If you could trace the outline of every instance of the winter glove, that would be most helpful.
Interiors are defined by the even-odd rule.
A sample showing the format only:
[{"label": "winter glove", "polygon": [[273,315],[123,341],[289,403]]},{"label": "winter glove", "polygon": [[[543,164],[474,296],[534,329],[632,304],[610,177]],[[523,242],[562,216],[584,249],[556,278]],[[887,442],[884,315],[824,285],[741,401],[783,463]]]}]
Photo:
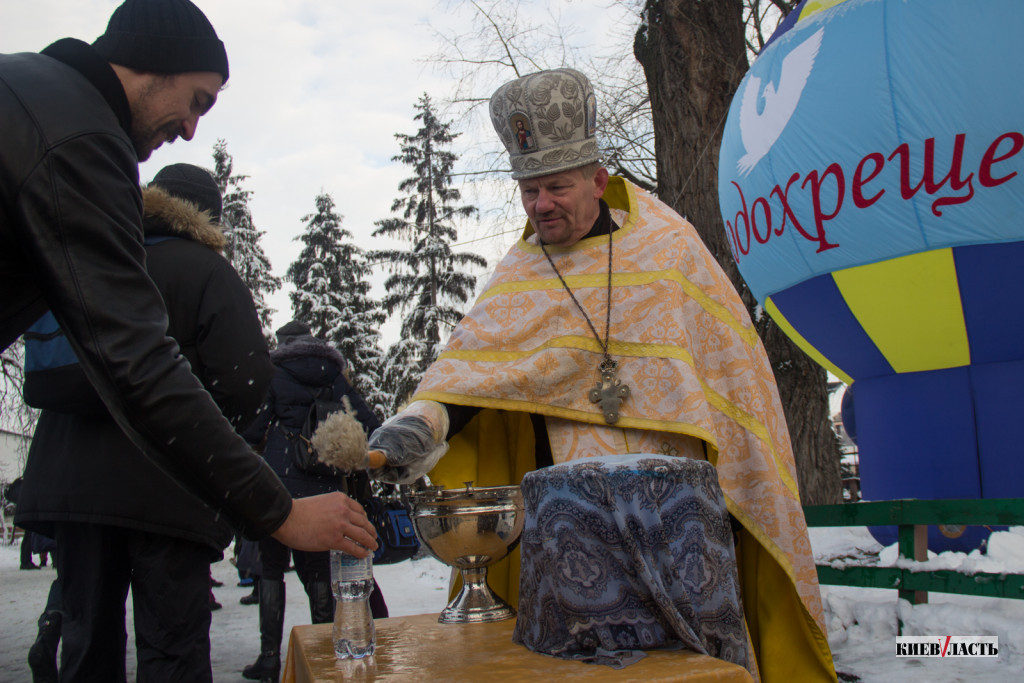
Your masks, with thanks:
[{"label": "winter glove", "polygon": [[449,426],[449,417],[445,406],[435,401],[420,400],[412,403],[400,413],[385,421],[370,437],[367,446],[370,451],[379,451],[385,454],[386,466],[369,470],[370,476],[381,481],[400,484],[408,484],[423,476],[432,469],[448,449],[446,437]]}]

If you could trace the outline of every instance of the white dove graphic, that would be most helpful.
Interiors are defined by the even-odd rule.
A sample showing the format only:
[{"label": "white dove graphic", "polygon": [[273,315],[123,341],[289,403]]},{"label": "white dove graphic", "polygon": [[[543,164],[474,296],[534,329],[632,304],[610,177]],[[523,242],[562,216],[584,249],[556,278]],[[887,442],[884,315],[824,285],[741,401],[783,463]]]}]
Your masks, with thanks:
[{"label": "white dove graphic", "polygon": [[770,83],[765,84],[763,93],[764,103],[763,112],[759,114],[757,108],[761,79],[753,76],[748,80],[743,93],[740,111],[740,134],[746,153],[737,161],[737,168],[741,175],[747,175],[768,152],[779,137],[795,111],[821,45],[824,27],[796,46],[783,60],[778,89]]}]

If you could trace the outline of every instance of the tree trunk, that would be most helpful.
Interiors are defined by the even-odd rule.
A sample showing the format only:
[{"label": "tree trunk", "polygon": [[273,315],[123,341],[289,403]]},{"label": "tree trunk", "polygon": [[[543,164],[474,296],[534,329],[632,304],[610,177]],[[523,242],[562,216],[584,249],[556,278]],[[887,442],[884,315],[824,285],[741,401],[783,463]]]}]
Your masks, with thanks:
[{"label": "tree trunk", "polygon": [[775,373],[793,445],[802,502],[807,505],[840,502],[841,492],[838,444],[831,429],[825,371],[790,341],[767,315],[756,315],[756,304],[731,255],[718,205],[718,153],[728,108],[747,67],[742,0],[647,0],[642,23],[635,40],[634,51],[645,72],[652,104],[658,177],[657,195],[680,214],[688,218],[729,277],[754,317]]}]

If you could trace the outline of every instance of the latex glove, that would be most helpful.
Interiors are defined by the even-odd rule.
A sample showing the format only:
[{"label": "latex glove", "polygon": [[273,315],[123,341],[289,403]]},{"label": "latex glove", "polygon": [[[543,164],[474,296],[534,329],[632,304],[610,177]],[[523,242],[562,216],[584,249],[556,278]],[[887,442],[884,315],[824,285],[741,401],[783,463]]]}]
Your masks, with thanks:
[{"label": "latex glove", "polygon": [[370,437],[367,444],[368,450],[383,452],[387,465],[382,468],[370,468],[369,473],[373,478],[392,483],[408,484],[423,476],[432,469],[449,448],[446,439],[449,423],[448,413],[444,405],[434,401],[421,400],[412,402],[406,409],[384,422]]}]

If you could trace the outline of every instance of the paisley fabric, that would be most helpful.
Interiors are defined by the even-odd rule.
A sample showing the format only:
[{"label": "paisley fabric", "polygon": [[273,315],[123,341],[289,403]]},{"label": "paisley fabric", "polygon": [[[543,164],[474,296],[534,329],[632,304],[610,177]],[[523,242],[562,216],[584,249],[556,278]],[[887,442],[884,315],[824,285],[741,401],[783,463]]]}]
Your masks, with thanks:
[{"label": "paisley fabric", "polygon": [[682,458],[650,455],[600,456],[527,473],[522,482],[526,516],[520,547],[522,560],[519,611],[513,639],[532,650],[550,655],[616,664],[628,661],[625,651],[680,646],[744,666],[757,676],[746,634],[729,516],[714,468],[709,463]]},{"label": "paisley fabric", "polygon": [[[797,487],[795,465],[785,419],[770,363],[739,296],[692,226],[662,202],[620,178],[611,178],[604,196],[620,229],[614,232],[610,353],[619,364],[619,379],[632,388],[615,426],[606,425],[599,406],[588,399],[597,382],[602,350],[545,257],[528,223],[523,238],[509,250],[469,313],[454,330],[444,351],[427,371],[413,398],[487,408],[477,418],[483,423],[486,413],[543,414],[555,463],[618,453],[654,452],[704,458],[714,465],[730,514],[742,524],[739,561],[745,613],[763,681],[835,680],[835,673],[827,640],[817,576]],[[477,485],[516,484],[536,464],[511,445],[521,441],[518,426],[505,433],[481,429],[475,442],[453,437],[450,450],[429,475],[435,483],[456,487],[486,471],[496,476]],[[600,236],[548,251],[590,318],[602,321],[607,309],[608,236]],[[517,593],[518,566],[509,566],[509,595]]]}]

